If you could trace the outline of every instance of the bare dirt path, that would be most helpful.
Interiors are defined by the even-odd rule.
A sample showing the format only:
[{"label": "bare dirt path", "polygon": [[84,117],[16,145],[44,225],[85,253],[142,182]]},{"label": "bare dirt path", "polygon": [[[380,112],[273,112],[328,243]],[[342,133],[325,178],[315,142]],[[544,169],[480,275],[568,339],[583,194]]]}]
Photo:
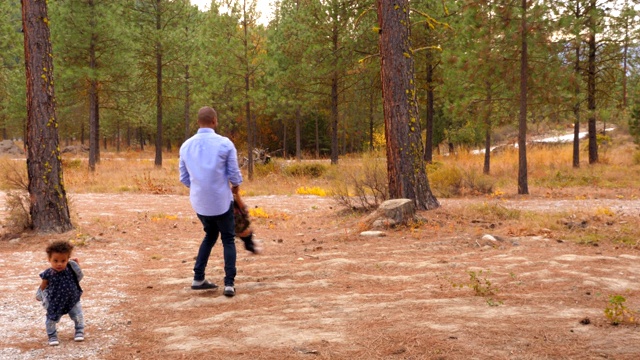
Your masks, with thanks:
[{"label": "bare dirt path", "polygon": [[[0,264],[3,270],[0,285],[0,359],[636,359],[640,358],[640,333],[634,324],[610,325],[603,312],[611,294],[624,295],[629,310],[640,310],[640,249],[606,243],[596,247],[561,240],[548,233],[507,236],[499,224],[491,228],[480,222],[462,220],[454,215],[469,206],[488,201],[505,207],[538,212],[561,211],[607,207],[632,224],[639,224],[640,200],[615,199],[559,200],[543,199],[506,199],[442,200],[442,209],[420,214],[428,220],[424,225],[385,231],[385,238],[360,237],[359,215],[344,214],[331,199],[312,196],[274,196],[246,197],[246,203],[262,208],[269,218],[254,218],[259,237],[264,241],[265,253],[257,257],[238,250],[237,297],[228,299],[218,291],[191,291],[192,263],[203,233],[186,196],[121,194],[74,194],[72,200],[77,231],[53,236],[32,236],[0,241]],[[85,271],[83,303],[87,325],[87,341],[73,344],[71,320],[64,318],[60,323],[61,346],[48,347],[43,328],[44,311],[34,299],[39,274],[46,266],[43,242],[55,238],[73,239],[78,245],[76,253]],[[206,275],[217,284],[222,281],[221,246],[217,243]],[[502,241],[492,246],[482,244],[481,237],[488,232],[501,235]]]}]

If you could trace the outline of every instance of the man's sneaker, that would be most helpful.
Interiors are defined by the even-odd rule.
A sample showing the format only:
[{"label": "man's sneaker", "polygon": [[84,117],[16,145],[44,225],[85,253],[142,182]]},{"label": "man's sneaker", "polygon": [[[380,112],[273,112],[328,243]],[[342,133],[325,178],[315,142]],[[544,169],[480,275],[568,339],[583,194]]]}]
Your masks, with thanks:
[{"label": "man's sneaker", "polygon": [[199,290],[214,289],[218,287],[216,284],[212,283],[207,280],[197,281],[194,280],[192,283],[191,289],[195,290]]},{"label": "man's sneaker", "polygon": [[228,297],[233,297],[235,294],[235,288],[232,286],[225,286],[223,293],[223,295],[227,296]]},{"label": "man's sneaker", "polygon": [[74,341],[79,342],[84,341],[84,333],[81,331],[76,331],[74,337]]},{"label": "man's sneaker", "polygon": [[49,336],[49,338],[48,342],[50,346],[55,346],[59,345],[59,341],[56,335],[52,335],[54,336]]}]

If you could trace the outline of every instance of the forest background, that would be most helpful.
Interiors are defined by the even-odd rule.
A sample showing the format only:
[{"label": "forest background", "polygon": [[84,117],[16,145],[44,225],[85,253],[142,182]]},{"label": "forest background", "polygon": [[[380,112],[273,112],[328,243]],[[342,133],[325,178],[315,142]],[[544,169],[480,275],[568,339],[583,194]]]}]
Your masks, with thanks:
[{"label": "forest background", "polygon": [[[373,1],[318,0],[275,1],[269,22],[261,21],[254,1],[212,1],[208,12],[187,1],[60,0],[49,2],[49,24],[52,36],[59,133],[62,145],[93,143],[97,163],[102,149],[143,149],[150,144],[156,145],[156,166],[162,165],[162,150],[174,150],[195,131],[194,115],[203,104],[218,109],[221,133],[233,139],[243,153],[255,147],[271,149],[275,155],[300,158],[330,157],[336,163],[339,156],[367,151],[384,144],[384,125],[382,109],[376,14]],[[412,13],[411,35],[415,62],[417,97],[424,125],[425,159],[430,162],[433,150],[485,146],[514,139],[518,123],[522,7],[512,1],[411,1]],[[627,129],[637,137],[640,132],[640,36],[638,6],[633,1],[559,0],[528,2],[528,126],[565,130],[581,119],[596,118],[603,129],[610,123]],[[26,126],[24,55],[19,0],[0,3],[0,129],[3,139],[23,139]],[[588,85],[590,76],[595,79],[595,86]]]}]

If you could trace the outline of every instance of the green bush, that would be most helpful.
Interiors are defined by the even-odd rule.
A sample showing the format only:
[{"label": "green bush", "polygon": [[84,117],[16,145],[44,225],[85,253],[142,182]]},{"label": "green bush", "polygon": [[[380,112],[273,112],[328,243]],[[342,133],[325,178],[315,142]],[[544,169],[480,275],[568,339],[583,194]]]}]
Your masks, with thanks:
[{"label": "green bush", "polygon": [[299,177],[305,177],[318,178],[324,175],[327,171],[327,166],[319,163],[295,163],[284,168],[283,171],[284,175]]}]

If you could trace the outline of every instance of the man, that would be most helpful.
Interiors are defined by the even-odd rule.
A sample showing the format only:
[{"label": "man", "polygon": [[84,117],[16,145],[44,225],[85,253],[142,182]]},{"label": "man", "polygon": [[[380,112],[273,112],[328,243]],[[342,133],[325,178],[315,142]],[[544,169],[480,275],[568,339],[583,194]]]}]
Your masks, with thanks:
[{"label": "man", "polygon": [[181,145],[179,166],[181,182],[190,189],[190,202],[204,228],[205,235],[199,249],[194,268],[194,277],[191,288],[195,290],[214,289],[219,286],[205,279],[205,271],[211,251],[220,233],[223,248],[225,277],[223,294],[230,297],[235,295],[234,281],[236,274],[236,250],[234,240],[235,234],[234,227],[233,196],[239,192],[239,186],[243,181],[237,160],[237,151],[234,145],[229,139],[218,134],[214,130],[217,126],[218,119],[214,109],[208,106],[200,109],[198,113],[199,132]]}]

